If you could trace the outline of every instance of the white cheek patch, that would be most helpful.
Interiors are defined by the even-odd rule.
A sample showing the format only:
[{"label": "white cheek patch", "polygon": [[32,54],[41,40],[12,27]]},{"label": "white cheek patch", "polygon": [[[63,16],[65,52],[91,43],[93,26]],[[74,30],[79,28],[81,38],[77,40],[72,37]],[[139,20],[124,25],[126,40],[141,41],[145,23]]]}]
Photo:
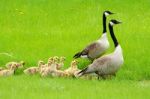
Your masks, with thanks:
[{"label": "white cheek patch", "polygon": [[81,55],[81,58],[88,58],[88,56],[86,55]]},{"label": "white cheek patch", "polygon": [[108,16],[110,14],[106,12],[105,11],[105,16]]},{"label": "white cheek patch", "polygon": [[113,26],[115,24],[112,22],[110,22],[110,25]]}]

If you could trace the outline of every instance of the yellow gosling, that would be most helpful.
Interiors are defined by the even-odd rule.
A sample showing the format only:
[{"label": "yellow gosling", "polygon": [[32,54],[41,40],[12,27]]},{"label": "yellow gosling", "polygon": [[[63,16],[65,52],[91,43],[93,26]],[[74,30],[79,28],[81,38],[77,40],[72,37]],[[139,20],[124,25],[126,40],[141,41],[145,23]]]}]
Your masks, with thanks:
[{"label": "yellow gosling", "polygon": [[30,67],[24,70],[24,73],[27,75],[33,75],[38,73],[39,71],[40,73],[40,68],[46,67],[45,66],[45,65],[44,61],[40,61],[42,60],[38,61],[38,66],[32,67]]},{"label": "yellow gosling", "polygon": [[38,73],[39,69],[38,67],[30,67],[26,69],[25,68],[24,73],[27,75],[32,75]]},{"label": "yellow gosling", "polygon": [[57,56],[53,57],[53,58],[52,62],[51,60],[47,62],[49,62],[47,67],[43,68],[40,73],[42,77],[49,76],[47,75],[52,75],[53,77],[56,76],[54,77],[59,76],[60,76],[64,75],[62,71],[57,71],[57,66],[59,65],[58,62],[58,57]]},{"label": "yellow gosling", "polygon": [[53,59],[57,64],[59,61],[59,57],[58,56],[54,56]]},{"label": "yellow gosling", "polygon": [[9,62],[6,64],[6,68],[10,69],[11,67],[11,66],[15,65],[19,68],[24,68],[22,67],[26,64],[25,63],[24,61],[19,61],[21,62]]},{"label": "yellow gosling", "polygon": [[60,57],[59,62],[59,63],[56,68],[58,69],[56,70],[60,70],[64,65],[64,62],[66,58],[64,57]]},{"label": "yellow gosling", "polygon": [[51,75],[51,71],[52,73],[51,68],[52,67],[46,67],[42,69],[40,73],[42,77],[47,77],[45,76]]},{"label": "yellow gosling", "polygon": [[17,65],[14,65],[12,66],[8,69],[4,69],[0,71],[0,77],[4,77],[14,75],[15,71],[18,67]]},{"label": "yellow gosling", "polygon": [[44,61],[40,61],[42,60],[38,61],[38,63],[39,73],[41,73],[41,70],[46,67],[47,67],[47,64],[44,63]]},{"label": "yellow gosling", "polygon": [[53,61],[53,57],[49,57],[48,61]]},{"label": "yellow gosling", "polygon": [[0,67],[0,71],[3,70],[5,69],[2,67]]},{"label": "yellow gosling", "polygon": [[41,67],[39,68],[39,72],[41,75],[45,72],[47,72],[47,69],[51,68],[52,62],[53,64],[52,60],[49,60],[47,64],[47,66],[43,67]]},{"label": "yellow gosling", "polygon": [[42,68],[46,66],[47,65],[43,62],[45,61],[40,60],[39,62],[38,60],[38,67]]},{"label": "yellow gosling", "polygon": [[44,67],[41,73],[40,73],[42,77],[46,77],[46,76],[50,75],[54,77],[54,76],[63,75],[60,73],[63,73],[59,71],[59,75],[57,72],[56,74],[58,63],[57,64],[58,60],[58,57],[54,57],[53,60],[54,61],[49,61],[48,65],[45,69]]},{"label": "yellow gosling", "polygon": [[70,76],[75,76],[78,71],[80,71],[77,66],[77,63],[79,63],[75,60],[74,59],[71,63],[71,66],[67,69],[63,71],[68,74]]},{"label": "yellow gosling", "polygon": [[59,70],[55,70],[52,72],[52,76],[55,77],[68,77],[69,76],[68,73],[63,72],[65,71]]}]

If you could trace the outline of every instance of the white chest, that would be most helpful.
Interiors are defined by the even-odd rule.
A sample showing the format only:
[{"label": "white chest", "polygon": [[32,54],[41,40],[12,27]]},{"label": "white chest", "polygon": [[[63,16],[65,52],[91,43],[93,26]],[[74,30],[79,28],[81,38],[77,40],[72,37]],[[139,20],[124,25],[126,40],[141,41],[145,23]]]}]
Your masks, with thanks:
[{"label": "white chest", "polygon": [[107,36],[107,35],[108,34],[104,33],[101,38],[97,41],[100,45],[102,48],[102,50],[106,50],[109,46],[109,42]]},{"label": "white chest", "polygon": [[119,66],[123,64],[124,60],[122,50],[120,45],[118,46],[117,46],[114,52],[113,57],[113,61],[116,66]]}]

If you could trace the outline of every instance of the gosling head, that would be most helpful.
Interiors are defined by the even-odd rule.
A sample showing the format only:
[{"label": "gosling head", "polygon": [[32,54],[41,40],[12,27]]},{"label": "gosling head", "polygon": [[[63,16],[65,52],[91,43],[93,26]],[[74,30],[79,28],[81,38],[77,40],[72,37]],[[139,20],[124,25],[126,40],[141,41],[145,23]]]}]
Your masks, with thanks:
[{"label": "gosling head", "polygon": [[52,60],[49,60],[47,64],[49,65],[47,66],[51,66],[53,62]]},{"label": "gosling head", "polygon": [[53,57],[49,57],[48,61],[53,60]]},{"label": "gosling head", "polygon": [[58,63],[59,61],[59,57],[58,56],[54,56],[53,59],[53,63]]},{"label": "gosling head", "polygon": [[77,60],[73,60],[71,63],[71,67],[74,68],[77,66],[78,61]]},{"label": "gosling head", "polygon": [[42,60],[38,61],[38,65],[40,68],[40,66],[45,64],[44,61],[40,61]]},{"label": "gosling head", "polygon": [[60,56],[60,62],[64,62],[66,59],[66,58],[62,56],[61,58]]},{"label": "gosling head", "polygon": [[24,61],[20,61],[20,64],[25,65],[25,62]]},{"label": "gosling head", "polygon": [[24,61],[20,61],[20,62],[21,63],[17,64],[18,68],[23,68],[25,64],[25,62]]},{"label": "gosling head", "polygon": [[16,70],[18,67],[18,65],[19,64],[15,63],[10,67],[10,70]]},{"label": "gosling head", "polygon": [[55,59],[59,59],[59,57],[57,56],[52,57]]}]

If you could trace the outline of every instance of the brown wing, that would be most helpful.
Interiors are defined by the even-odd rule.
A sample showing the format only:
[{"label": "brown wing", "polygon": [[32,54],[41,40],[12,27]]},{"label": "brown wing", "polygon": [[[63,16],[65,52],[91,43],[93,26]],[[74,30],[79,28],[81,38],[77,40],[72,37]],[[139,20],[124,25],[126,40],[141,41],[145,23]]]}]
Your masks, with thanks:
[{"label": "brown wing", "polygon": [[101,71],[102,69],[110,65],[111,61],[111,57],[109,54],[108,56],[104,56],[95,60],[94,61],[94,62],[84,69],[79,72],[78,74],[80,74],[80,76],[81,76],[88,73],[99,72],[103,73],[103,71]]},{"label": "brown wing", "polygon": [[97,45],[97,43],[95,42],[89,45],[82,51],[82,55],[88,55],[89,52],[95,50]]},{"label": "brown wing", "polygon": [[92,64],[92,66],[94,69],[98,69],[99,68],[104,67],[110,64],[111,60],[111,57],[109,56],[105,56],[100,58],[99,58],[95,60]]},{"label": "brown wing", "polygon": [[94,53],[98,52],[97,54],[99,54],[99,52],[101,49],[103,49],[101,45],[101,44],[96,43],[94,47],[95,48],[92,48],[89,52],[89,54],[93,55],[92,54],[94,55]]},{"label": "brown wing", "polygon": [[[96,43],[98,42],[94,42],[92,43],[85,48],[85,49],[80,52],[76,53],[74,56],[74,58],[77,58],[83,55],[87,55],[89,58],[93,58],[89,56],[93,55],[94,52],[95,54],[95,50],[96,52],[98,48],[99,50],[98,45],[100,45]],[[90,54],[92,55],[89,55]]]}]

